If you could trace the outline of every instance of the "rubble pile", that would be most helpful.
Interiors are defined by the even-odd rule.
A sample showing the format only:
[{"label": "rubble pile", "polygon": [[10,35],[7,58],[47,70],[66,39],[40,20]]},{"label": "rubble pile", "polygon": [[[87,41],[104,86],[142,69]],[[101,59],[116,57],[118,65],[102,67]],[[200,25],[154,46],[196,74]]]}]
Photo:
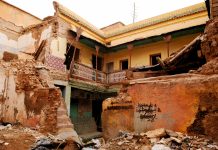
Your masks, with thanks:
[{"label": "rubble pile", "polygon": [[137,133],[132,133],[121,131],[120,130],[120,135],[116,138],[109,140],[108,141],[105,145],[101,146],[100,150],[189,150],[217,150],[218,146],[213,141],[206,138],[202,136],[190,136],[177,132],[161,128],[154,130],[145,132]]},{"label": "rubble pile", "polygon": [[205,30],[201,43],[201,48],[203,52],[204,56],[205,55],[207,62],[217,57],[218,57],[218,53],[217,49],[218,45],[218,34],[217,36],[218,30],[218,19],[216,18],[209,20],[206,25]]},{"label": "rubble pile", "polygon": [[[24,150],[28,149],[35,150],[61,150],[66,149],[69,145],[67,140],[65,140],[58,138],[58,137],[51,134],[43,134],[39,132],[36,130],[20,126],[21,125],[1,124],[0,127],[0,149],[7,149],[12,150],[17,149]],[[73,149],[72,145],[71,148],[72,149]]]},{"label": "rubble pile", "polygon": [[39,65],[33,60],[11,60],[10,62],[6,62],[3,60],[1,60],[0,63],[0,67],[8,72],[8,77],[10,73],[11,74],[15,75],[17,80],[16,81],[16,92],[21,93],[19,92],[30,90],[37,88],[48,87],[48,84],[47,84],[45,79],[41,78],[40,79],[39,70],[37,67]]},{"label": "rubble pile", "polygon": [[193,73],[198,73],[206,75],[217,74],[218,74],[218,57],[214,59],[213,59],[201,67],[195,72]]}]

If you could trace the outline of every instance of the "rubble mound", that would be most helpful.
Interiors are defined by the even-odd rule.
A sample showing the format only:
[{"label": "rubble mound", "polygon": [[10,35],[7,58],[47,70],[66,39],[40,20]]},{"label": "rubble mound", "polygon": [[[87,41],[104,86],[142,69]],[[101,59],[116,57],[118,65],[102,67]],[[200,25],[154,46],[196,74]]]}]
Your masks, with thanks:
[{"label": "rubble mound", "polygon": [[132,133],[121,131],[118,137],[113,139],[108,140],[107,143],[99,148],[102,150],[170,150],[174,149],[179,150],[198,149],[204,150],[217,150],[218,146],[213,141],[206,138],[202,136],[190,136],[183,134],[179,132],[175,132],[170,130],[168,130],[161,128],[162,129],[158,129],[150,131],[140,133],[136,133],[132,132]]},{"label": "rubble mound", "polygon": [[44,134],[39,132],[39,131],[29,128],[20,126],[21,125],[16,125],[14,126],[10,124],[0,124],[0,150],[28,150],[54,150],[60,150],[67,149],[70,145],[71,149],[78,149],[76,144],[75,143],[71,144],[69,144],[69,140],[66,140],[60,139],[56,136],[49,134]]},{"label": "rubble mound", "polygon": [[218,74],[218,57],[216,58],[211,60],[196,71],[196,73],[204,74],[205,75]]},{"label": "rubble mound", "polygon": [[211,20],[207,22],[207,24],[205,28],[205,32],[202,39],[201,46],[203,53],[206,57],[207,61],[209,61],[217,57],[218,57],[218,53],[217,49],[218,45],[218,34],[217,36],[218,30],[218,20],[216,17],[215,19],[211,19]]}]

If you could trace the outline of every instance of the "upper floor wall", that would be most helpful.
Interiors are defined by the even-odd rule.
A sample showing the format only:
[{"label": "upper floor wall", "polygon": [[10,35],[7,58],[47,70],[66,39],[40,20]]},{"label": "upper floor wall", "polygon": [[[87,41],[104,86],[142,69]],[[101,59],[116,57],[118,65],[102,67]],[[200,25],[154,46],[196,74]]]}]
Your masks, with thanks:
[{"label": "upper floor wall", "polygon": [[193,33],[195,34],[190,34],[182,36],[176,38],[172,38],[172,39],[168,44],[167,42],[163,40],[158,42],[153,42],[149,44],[145,44],[140,46],[133,47],[131,50],[125,49],[116,52],[112,52],[105,55],[104,60],[105,64],[104,65],[104,71],[108,71],[108,64],[111,63],[113,64],[112,70],[114,71],[118,71],[122,70],[122,61],[127,59],[128,63],[128,68],[138,67],[145,66],[153,65],[152,63],[152,59],[156,59],[151,57],[153,56],[157,56],[161,57],[162,61],[168,57],[168,49],[169,51],[169,55],[179,50],[183,47],[189,43],[199,35],[201,33]]},{"label": "upper floor wall", "polygon": [[[32,58],[32,55],[34,55],[36,51],[39,47],[42,41],[45,40],[50,39],[52,34],[52,24],[48,24],[44,25],[42,24],[38,24],[35,26],[27,28],[24,28],[20,26],[16,26],[15,24],[0,18],[0,58],[2,58],[3,51],[7,51],[18,54],[23,58]],[[29,54],[31,55],[26,55]]]},{"label": "upper floor wall", "polygon": [[174,11],[154,17],[137,22],[136,23],[124,26],[105,32],[97,28],[78,15],[73,12],[55,1],[54,6],[56,11],[56,15],[72,25],[71,30],[76,32],[79,27],[83,30],[82,35],[95,41],[109,48],[112,47],[139,39],[166,34],[170,32],[176,31],[184,29],[191,27],[205,24],[208,19],[207,9],[206,8],[205,3],[201,3]]}]

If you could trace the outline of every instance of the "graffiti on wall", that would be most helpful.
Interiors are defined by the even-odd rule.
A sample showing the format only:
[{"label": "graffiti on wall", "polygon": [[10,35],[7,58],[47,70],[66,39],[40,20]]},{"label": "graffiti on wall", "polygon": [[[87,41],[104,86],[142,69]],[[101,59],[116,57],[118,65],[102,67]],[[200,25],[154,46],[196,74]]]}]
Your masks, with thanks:
[{"label": "graffiti on wall", "polygon": [[128,109],[133,109],[133,106],[132,105],[128,105],[126,106],[109,106],[108,105],[107,110],[115,110]]},{"label": "graffiti on wall", "polygon": [[139,118],[142,120],[145,120],[153,122],[156,118],[157,113],[162,111],[160,109],[156,104],[151,104],[139,103],[136,107],[136,112],[140,113],[139,114]]}]

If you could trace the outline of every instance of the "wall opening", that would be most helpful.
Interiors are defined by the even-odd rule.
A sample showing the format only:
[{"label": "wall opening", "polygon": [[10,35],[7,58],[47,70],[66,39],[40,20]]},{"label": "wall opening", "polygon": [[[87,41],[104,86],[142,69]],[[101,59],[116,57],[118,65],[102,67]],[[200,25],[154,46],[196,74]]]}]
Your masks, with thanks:
[{"label": "wall opening", "polygon": [[158,64],[157,57],[161,58],[161,53],[157,53],[159,54],[154,54],[150,55],[150,65],[154,65]]},{"label": "wall opening", "polygon": [[62,85],[59,85],[55,84],[55,87],[59,87],[61,91],[63,99],[64,97],[65,99],[65,93],[66,87]]},{"label": "wall opening", "polygon": [[[97,58],[97,70],[102,71],[103,69],[103,58],[98,56]],[[93,68],[95,68],[96,70],[96,55],[92,55],[92,64]]]},{"label": "wall opening", "polygon": [[128,64],[128,59],[124,59],[126,60],[121,60],[120,63],[120,70],[127,70],[128,68],[129,62]]},{"label": "wall opening", "polygon": [[110,62],[106,64],[106,72],[109,73],[110,73],[114,72],[114,63],[112,62]]},{"label": "wall opening", "polygon": [[74,88],[71,88],[71,94],[70,113],[70,117],[78,134],[82,137],[86,137],[86,138],[91,134],[88,133],[92,133],[91,135],[95,135],[96,136],[101,135],[102,129],[101,119],[102,107],[103,100],[104,100],[109,97],[115,96],[117,94],[115,93],[110,93],[92,92],[78,89]]}]

